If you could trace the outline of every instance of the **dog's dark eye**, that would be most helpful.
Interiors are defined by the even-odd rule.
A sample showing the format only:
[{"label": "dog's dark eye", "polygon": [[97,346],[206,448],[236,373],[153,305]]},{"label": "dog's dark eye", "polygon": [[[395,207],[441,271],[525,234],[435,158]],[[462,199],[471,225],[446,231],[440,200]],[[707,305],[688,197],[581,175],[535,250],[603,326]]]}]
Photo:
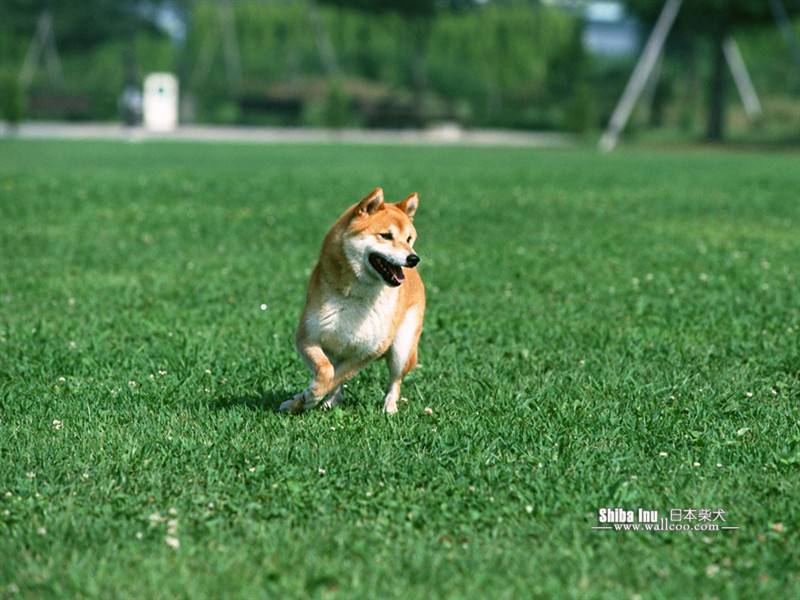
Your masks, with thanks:
[{"label": "dog's dark eye", "polygon": [[410,235],[407,239],[407,243],[410,244],[411,244],[411,241],[412,239]]},{"label": "dog's dark eye", "polygon": [[391,233],[381,233],[380,236],[381,237],[386,240],[392,240],[393,238],[393,234]]}]

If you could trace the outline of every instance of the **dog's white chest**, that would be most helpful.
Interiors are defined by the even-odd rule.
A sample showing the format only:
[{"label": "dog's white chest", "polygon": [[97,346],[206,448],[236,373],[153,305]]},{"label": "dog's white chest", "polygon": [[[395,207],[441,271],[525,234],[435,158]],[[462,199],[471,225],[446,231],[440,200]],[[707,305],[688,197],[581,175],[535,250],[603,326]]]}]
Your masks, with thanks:
[{"label": "dog's white chest", "polygon": [[355,297],[326,300],[322,305],[316,317],[316,325],[323,348],[338,357],[365,356],[382,353],[389,345],[393,318],[397,303],[397,295],[393,289],[387,288],[370,301]]}]

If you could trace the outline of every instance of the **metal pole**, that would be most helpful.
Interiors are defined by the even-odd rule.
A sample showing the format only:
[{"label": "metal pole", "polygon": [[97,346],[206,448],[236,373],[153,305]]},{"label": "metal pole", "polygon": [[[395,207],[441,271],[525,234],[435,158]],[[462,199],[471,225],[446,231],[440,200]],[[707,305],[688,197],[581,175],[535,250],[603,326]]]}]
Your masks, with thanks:
[{"label": "metal pole", "polygon": [[236,84],[241,80],[242,69],[236,30],[234,9],[231,0],[223,0],[220,6],[220,22],[222,30],[223,50],[227,76],[229,84]]},{"label": "metal pole", "polygon": [[617,143],[620,133],[624,128],[647,81],[662,51],[664,44],[681,6],[683,0],[667,0],[655,25],[622,95],[615,109],[608,126],[599,143],[599,148],[606,153],[613,150]]},{"label": "metal pole", "polygon": [[781,0],[769,0],[770,7],[782,34],[798,67],[800,67],[800,43],[798,42],[797,35],[789,18]]},{"label": "metal pole", "polygon": [[724,55],[732,74],[736,86],[743,104],[747,116],[752,120],[758,119],[762,115],[763,110],[745,64],[737,43],[732,37],[727,37],[724,41],[722,47]]},{"label": "metal pole", "polygon": [[51,24],[51,19],[48,12],[44,11],[40,16],[37,22],[36,30],[26,53],[18,78],[18,82],[23,89],[27,89],[31,83],[40,56],[44,48],[47,34]]}]

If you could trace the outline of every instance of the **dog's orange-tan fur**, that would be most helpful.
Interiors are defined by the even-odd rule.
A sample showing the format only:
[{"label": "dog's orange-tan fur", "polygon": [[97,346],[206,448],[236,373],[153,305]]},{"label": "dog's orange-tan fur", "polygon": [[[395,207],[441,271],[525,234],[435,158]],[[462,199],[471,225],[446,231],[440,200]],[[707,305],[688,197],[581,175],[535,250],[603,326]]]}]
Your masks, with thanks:
[{"label": "dog's orange-tan fur", "polygon": [[420,201],[416,192],[397,204],[385,204],[382,189],[377,188],[342,214],[325,237],[318,262],[310,278],[305,306],[296,334],[296,348],[311,370],[312,378],[308,387],[280,406],[282,411],[299,412],[321,405],[329,409],[341,401],[343,384],[368,363],[386,356],[390,377],[384,400],[384,412],[396,413],[402,379],[417,364],[417,346],[422,327],[425,307],[424,285],[415,267],[420,258],[412,250],[417,234],[411,221]]}]

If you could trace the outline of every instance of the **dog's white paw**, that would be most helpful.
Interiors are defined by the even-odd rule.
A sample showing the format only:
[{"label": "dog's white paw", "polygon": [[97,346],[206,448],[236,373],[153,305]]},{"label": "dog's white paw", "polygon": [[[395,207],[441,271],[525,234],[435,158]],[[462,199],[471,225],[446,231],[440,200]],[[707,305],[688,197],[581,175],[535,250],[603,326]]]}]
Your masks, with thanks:
[{"label": "dog's white paw", "polygon": [[383,412],[390,415],[398,412],[397,401],[394,399],[389,399],[384,402]]}]

